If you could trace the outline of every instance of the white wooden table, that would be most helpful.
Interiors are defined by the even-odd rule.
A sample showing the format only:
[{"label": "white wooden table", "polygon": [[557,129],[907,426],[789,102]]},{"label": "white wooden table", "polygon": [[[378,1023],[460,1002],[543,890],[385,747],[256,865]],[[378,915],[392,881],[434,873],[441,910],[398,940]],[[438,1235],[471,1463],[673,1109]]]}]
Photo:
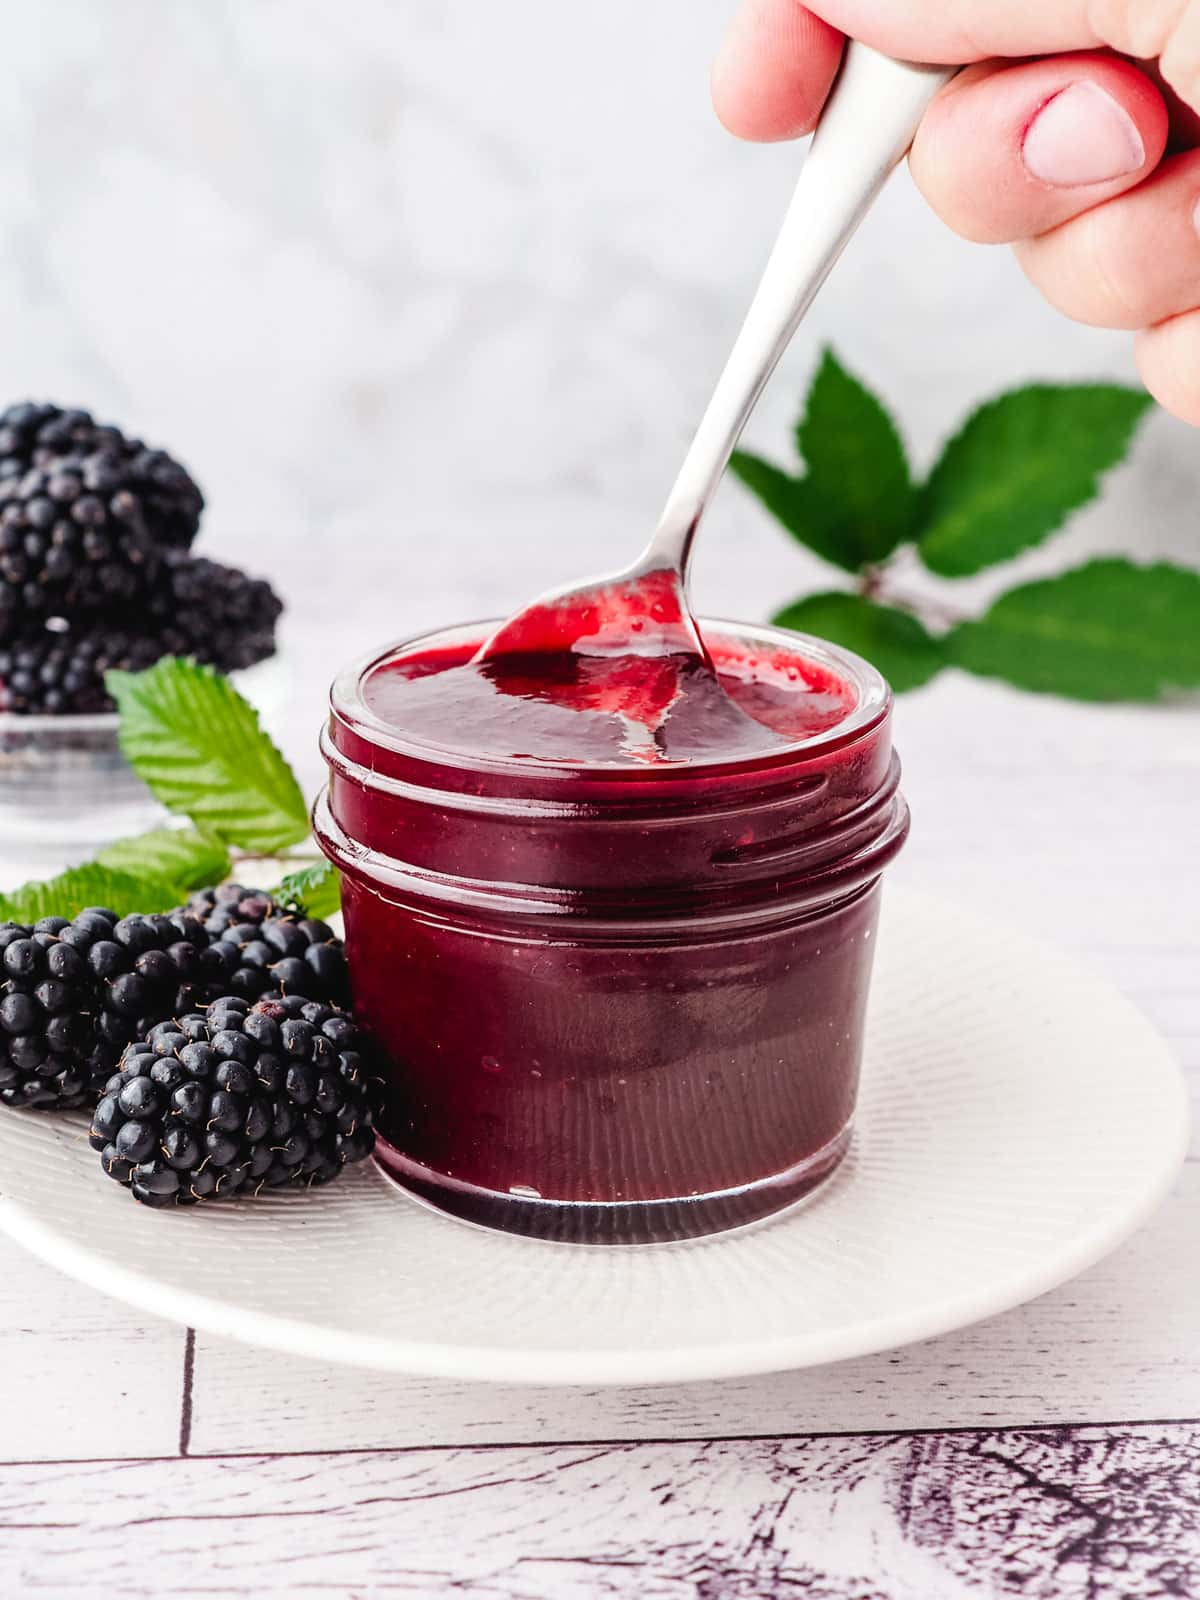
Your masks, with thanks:
[{"label": "white wooden table", "polygon": [[[1197,1269],[1200,1164],[1191,1164],[1163,1211],[1121,1251],[1060,1291],[988,1323],[929,1343],[827,1369],[735,1382],[620,1391],[539,1391],[402,1380],[296,1362],[146,1319],[63,1278],[0,1239],[0,1596],[482,1595],[497,1600],[625,1596],[646,1600],[935,1600],[995,1594],[1058,1600],[1200,1595],[1200,1273]],[[1200,714],[1195,710],[1078,708],[950,678],[901,704],[899,734],[916,829],[896,876],[1028,925],[1081,953],[1147,1010],[1200,1084]]]}]

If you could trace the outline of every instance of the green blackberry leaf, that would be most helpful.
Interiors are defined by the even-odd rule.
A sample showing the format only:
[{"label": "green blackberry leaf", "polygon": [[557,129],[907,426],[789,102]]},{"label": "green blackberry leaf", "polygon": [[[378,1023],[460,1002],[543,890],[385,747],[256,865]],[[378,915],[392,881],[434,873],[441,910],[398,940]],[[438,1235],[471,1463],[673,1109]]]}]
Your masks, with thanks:
[{"label": "green blackberry leaf", "polygon": [[88,906],[104,905],[120,916],[136,913],[153,913],[172,909],[178,902],[178,888],[173,884],[112,869],[95,863],[70,869],[49,880],[28,883],[0,897],[0,919],[30,924],[45,916],[72,917]]},{"label": "green blackberry leaf", "polygon": [[320,860],[287,875],[271,893],[280,904],[301,909],[309,916],[323,920],[340,910],[341,903],[339,874],[328,861]]},{"label": "green blackberry leaf", "polygon": [[796,441],[808,471],[797,478],[746,452],[735,452],[731,469],[798,540],[826,560],[850,572],[879,563],[912,534],[916,498],[902,441],[888,412],[874,394],[842,367],[831,351],[826,350],[809,391],[805,412],[797,428]]},{"label": "green blackberry leaf", "polygon": [[777,625],[812,634],[848,648],[871,662],[898,692],[919,687],[933,678],[946,662],[941,642],[929,633],[914,615],[849,592],[835,591],[808,596],[791,604],[772,619]]},{"label": "green blackberry leaf", "polygon": [[965,576],[1010,559],[1043,540],[1097,493],[1101,475],[1124,458],[1138,423],[1152,403],[1146,392],[1112,384],[1067,386],[1036,385],[1009,392],[979,407],[947,445],[918,498],[919,554],[930,569],[949,578]]},{"label": "green blackberry leaf", "polygon": [[167,656],[143,673],[109,671],[104,681],[120,712],[120,746],[141,778],[166,808],[189,816],[196,827],[245,850],[268,854],[301,841],[309,832],[308,810],[293,771],[259,724],[257,712],[222,674],[187,659]]},{"label": "green blackberry leaf", "polygon": [[859,567],[881,562],[912,533],[915,494],[904,447],[895,423],[878,397],[841,365],[831,350],[826,348],[808,395],[805,413],[796,430],[797,445],[807,468],[807,483],[831,508],[840,545]]},{"label": "green blackberry leaf", "polygon": [[199,830],[166,828],[121,840],[99,852],[96,858],[97,864],[135,876],[145,875],[173,885],[181,898],[193,890],[222,882],[230,873],[232,865],[229,851],[220,840]]},{"label": "green blackberry leaf", "polygon": [[1095,701],[1154,700],[1167,691],[1200,688],[1200,573],[1168,564],[1139,566],[1123,559],[1101,559],[1053,578],[1022,585],[1001,596],[980,619],[960,625],[943,641],[950,661],[974,673],[1001,678],[1021,688]]},{"label": "green blackberry leaf", "polygon": [[840,536],[836,516],[821,494],[815,491],[807,479],[793,476],[763,459],[744,451],[735,451],[730,462],[730,471],[747,486],[795,539],[826,561],[851,573],[858,567],[858,551],[848,547]]}]

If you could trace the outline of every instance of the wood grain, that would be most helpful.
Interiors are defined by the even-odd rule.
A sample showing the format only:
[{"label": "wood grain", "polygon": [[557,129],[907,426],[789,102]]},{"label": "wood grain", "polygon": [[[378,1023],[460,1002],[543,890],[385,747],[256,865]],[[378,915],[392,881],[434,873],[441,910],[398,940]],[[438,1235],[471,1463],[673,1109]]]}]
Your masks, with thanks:
[{"label": "wood grain", "polygon": [[452,1591],[502,1600],[584,1600],[628,1596],[643,1600],[965,1600],[982,1595],[1018,1595],[1033,1600],[1125,1600],[1194,1593],[1200,1577],[1200,1427],[1065,1431],[432,1452],[0,1468],[0,1577],[5,1591],[41,1596],[92,1593],[139,1597],[325,1594],[440,1596]]},{"label": "wood grain", "polygon": [[185,1329],[146,1317],[79,1285],[31,1257],[0,1234],[0,1459],[29,1461],[169,1454],[178,1449],[181,1383]]},{"label": "wood grain", "polygon": [[1200,1166],[1190,1166],[1164,1210],[1124,1248],[1075,1281],[1025,1307],[952,1335],[890,1353],[828,1367],[745,1380],[632,1389],[554,1390],[418,1380],[289,1361],[201,1334],[197,1336],[195,1402],[190,1448],[194,1453],[498,1442],[684,1438],[1037,1423],[1200,1417],[1200,1277],[1192,1269]]}]

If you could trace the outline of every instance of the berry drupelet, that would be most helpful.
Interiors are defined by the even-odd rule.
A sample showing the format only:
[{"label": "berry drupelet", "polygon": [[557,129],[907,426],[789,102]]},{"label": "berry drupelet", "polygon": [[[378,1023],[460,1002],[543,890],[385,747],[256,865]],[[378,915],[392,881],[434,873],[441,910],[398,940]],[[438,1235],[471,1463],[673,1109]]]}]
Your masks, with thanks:
[{"label": "berry drupelet", "polygon": [[223,996],[201,1010],[158,1025],[127,1049],[95,1111],[90,1138],[108,1175],[128,1186],[136,1199],[149,1206],[168,1207],[274,1188],[320,1185],[337,1177],[345,1166],[363,1159],[374,1149],[368,1044],[346,1012],[301,997],[272,994],[252,1004],[236,996]]}]

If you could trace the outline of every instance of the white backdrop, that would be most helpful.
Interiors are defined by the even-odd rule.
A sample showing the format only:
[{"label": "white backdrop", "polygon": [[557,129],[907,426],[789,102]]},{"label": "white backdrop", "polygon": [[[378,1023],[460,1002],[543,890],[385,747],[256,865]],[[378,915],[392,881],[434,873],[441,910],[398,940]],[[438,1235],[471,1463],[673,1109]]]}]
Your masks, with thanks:
[{"label": "white backdrop", "polygon": [[[210,494],[202,548],[271,573],[292,603],[294,694],[283,735],[312,785],[323,687],[342,656],[413,626],[507,608],[546,583],[625,559],[650,527],[778,223],[801,153],[738,146],[713,121],[706,70],[730,0],[27,0],[4,7],[0,109],[0,399],[32,395],[84,403],[178,451]],[[1197,1428],[1153,1421],[1198,1416],[1194,1164],[1187,1187],[1137,1242],[1077,1284],[945,1342],[757,1384],[565,1397],[305,1370],[120,1310],[23,1258],[0,1256],[1,1391],[6,1464],[0,1462],[0,1589],[161,1595],[199,1569],[225,1595],[287,1591],[299,1551],[315,1595],[403,1583],[424,1594],[480,1569],[523,1593],[592,1594],[601,1568],[621,1594],[678,1592],[704,1573],[809,1575],[821,1593],[956,1594],[1010,1581],[1015,1528],[1026,1594],[1147,1593],[1196,1556],[1186,1475]],[[894,876],[1069,946],[1147,1009],[1200,1086],[1197,702],[1162,708],[1079,706],[949,674],[899,703],[897,733],[915,828]],[[968,247],[945,234],[899,178],[851,248],[750,427],[755,447],[781,454],[818,345],[828,338],[897,405],[920,463],[974,400],[1022,379],[1132,376],[1126,340],[1062,323],[1026,289],[1005,251]],[[1079,518],[1070,545],[1200,557],[1197,435],[1158,415],[1102,503]],[[725,486],[700,546],[699,601],[753,618],[827,577],[733,485]],[[737,1433],[870,1428],[873,1439],[730,1442]],[[637,1438],[704,1441],[541,1453],[536,1441]],[[922,1429],[1062,1424],[1053,1432],[937,1438]],[[372,1447],[518,1442],[501,1457],[462,1447],[412,1455]],[[832,1527],[855,1579],[821,1582]],[[116,1431],[108,1398],[130,1359],[139,1363]],[[361,1454],[263,1461],[262,1452],[353,1449]],[[667,1477],[682,1487],[668,1511],[645,1488]],[[213,1517],[233,1530],[214,1557]]]},{"label": "white backdrop", "polygon": [[[364,640],[456,614],[502,610],[542,584],[624,558],[650,527],[780,218],[801,150],[742,146],[721,131],[709,107],[706,69],[734,0],[608,0],[601,6],[518,0],[58,0],[8,9],[0,116],[0,397],[39,396],[86,404],[178,452],[210,495],[204,547],[277,574],[302,624],[353,610]],[[957,242],[925,211],[905,175],[897,179],[829,285],[749,430],[756,448],[781,453],[818,344],[827,338],[896,405],[920,462],[974,400],[1017,379],[1132,375],[1127,338],[1070,326],[1038,302],[1005,252]],[[1192,510],[1200,468],[1191,432],[1160,415],[1104,504],[1079,520],[1078,543],[1200,554]],[[818,565],[781,536],[736,485],[726,485],[702,544],[697,597],[708,608],[757,616],[822,578]]]}]

